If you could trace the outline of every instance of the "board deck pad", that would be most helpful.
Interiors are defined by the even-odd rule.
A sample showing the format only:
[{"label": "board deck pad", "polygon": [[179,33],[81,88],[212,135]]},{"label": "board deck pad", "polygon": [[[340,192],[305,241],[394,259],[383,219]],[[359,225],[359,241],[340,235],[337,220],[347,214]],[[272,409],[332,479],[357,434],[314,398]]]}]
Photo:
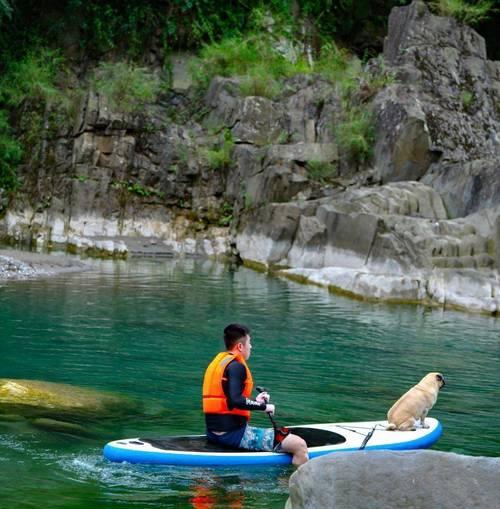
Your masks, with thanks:
[{"label": "board deck pad", "polygon": [[[208,442],[205,436],[171,436],[173,437],[155,438],[139,438],[137,443],[142,442],[147,443],[160,450],[185,451],[236,453],[241,453],[241,449],[231,448]],[[309,447],[315,447],[342,443],[346,441],[345,437],[337,433],[330,431],[318,429],[296,427],[291,429],[290,432],[301,437],[305,440]],[[259,451],[249,451],[254,453]]]}]

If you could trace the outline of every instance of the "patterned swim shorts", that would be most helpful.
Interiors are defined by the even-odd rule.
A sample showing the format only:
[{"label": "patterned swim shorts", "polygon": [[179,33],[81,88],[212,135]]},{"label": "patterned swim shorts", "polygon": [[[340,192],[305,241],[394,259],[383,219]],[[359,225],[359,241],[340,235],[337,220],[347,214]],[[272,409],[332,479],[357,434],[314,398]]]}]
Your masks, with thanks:
[{"label": "patterned swim shorts", "polygon": [[248,450],[259,451],[271,451],[275,450],[274,445],[274,430],[271,428],[260,428],[247,425],[239,446],[240,448]]}]

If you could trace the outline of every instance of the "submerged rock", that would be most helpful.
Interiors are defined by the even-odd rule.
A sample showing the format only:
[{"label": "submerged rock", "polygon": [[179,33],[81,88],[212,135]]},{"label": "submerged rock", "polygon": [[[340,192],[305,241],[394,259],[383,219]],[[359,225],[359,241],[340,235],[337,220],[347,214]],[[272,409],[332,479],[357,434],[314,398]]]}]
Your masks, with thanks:
[{"label": "submerged rock", "polygon": [[32,424],[36,427],[47,431],[51,431],[81,436],[88,435],[88,431],[82,426],[75,423],[46,418],[40,417],[42,418],[37,418],[32,421]]},{"label": "submerged rock", "polygon": [[477,509],[489,509],[498,506],[498,480],[500,476],[500,458],[474,457],[434,451],[377,451],[361,452],[336,453],[310,461],[295,472],[290,479],[290,495],[285,509],[299,509],[327,507],[333,509],[398,508],[402,507],[411,508],[438,507],[442,509],[452,509],[473,507]]},{"label": "submerged rock", "polygon": [[136,404],[125,398],[91,389],[56,383],[34,380],[0,379],[0,414],[12,414],[49,417],[55,419],[69,417],[88,419],[99,417],[110,416],[136,409]]}]

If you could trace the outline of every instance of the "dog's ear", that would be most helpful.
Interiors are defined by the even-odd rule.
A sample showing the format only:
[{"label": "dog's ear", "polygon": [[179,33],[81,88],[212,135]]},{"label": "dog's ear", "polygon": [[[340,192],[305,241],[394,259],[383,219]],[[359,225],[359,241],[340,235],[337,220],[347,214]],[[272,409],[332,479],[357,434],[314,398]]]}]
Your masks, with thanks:
[{"label": "dog's ear", "polygon": [[436,379],[440,385],[440,386],[444,386],[445,385],[445,381],[443,375],[439,373],[436,374]]}]

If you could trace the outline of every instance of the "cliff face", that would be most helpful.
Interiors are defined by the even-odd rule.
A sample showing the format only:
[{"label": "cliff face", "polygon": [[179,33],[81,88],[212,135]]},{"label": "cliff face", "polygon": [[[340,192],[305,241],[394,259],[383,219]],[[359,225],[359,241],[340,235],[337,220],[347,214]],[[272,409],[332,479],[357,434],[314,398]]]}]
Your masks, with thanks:
[{"label": "cliff face", "polygon": [[[174,63],[174,86],[161,100],[136,116],[116,113],[103,98],[89,91],[74,127],[60,126],[56,141],[42,146],[42,163],[37,169],[25,168],[23,193],[9,206],[0,225],[0,235],[11,239],[68,244],[77,249],[93,248],[115,253],[142,252],[223,256],[237,253],[245,262],[271,268],[286,269],[285,273],[366,297],[447,303],[496,313],[500,306],[498,271],[500,264],[500,62],[487,61],[483,39],[473,30],[452,20],[431,15],[423,2],[415,1],[410,6],[393,9],[383,55],[387,69],[395,74],[396,82],[363,99],[376,115],[375,153],[368,163],[355,164],[336,143],[333,131],[341,116],[342,102],[333,84],[312,75],[290,77],[276,99],[242,95],[238,78],[214,78],[204,98],[195,104],[186,86],[182,65]],[[335,164],[338,174],[326,183],[311,175],[310,167]],[[220,158],[221,152],[230,150],[230,163]],[[376,73],[381,61],[373,61],[368,65]],[[219,154],[216,162],[206,154]]]}]

